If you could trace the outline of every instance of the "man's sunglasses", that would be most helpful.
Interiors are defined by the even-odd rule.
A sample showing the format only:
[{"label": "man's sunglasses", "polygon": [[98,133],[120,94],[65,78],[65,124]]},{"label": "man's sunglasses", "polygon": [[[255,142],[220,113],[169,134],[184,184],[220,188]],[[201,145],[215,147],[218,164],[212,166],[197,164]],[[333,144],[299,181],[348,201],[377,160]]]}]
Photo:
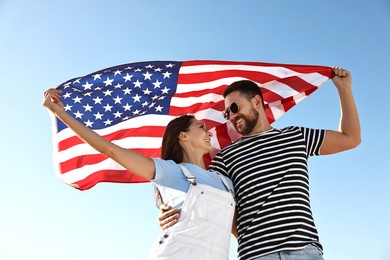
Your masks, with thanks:
[{"label": "man's sunglasses", "polygon": [[233,102],[232,104],[223,111],[222,110],[223,117],[227,120],[231,119],[230,118],[230,113],[236,114],[239,110],[239,107],[237,102]]}]

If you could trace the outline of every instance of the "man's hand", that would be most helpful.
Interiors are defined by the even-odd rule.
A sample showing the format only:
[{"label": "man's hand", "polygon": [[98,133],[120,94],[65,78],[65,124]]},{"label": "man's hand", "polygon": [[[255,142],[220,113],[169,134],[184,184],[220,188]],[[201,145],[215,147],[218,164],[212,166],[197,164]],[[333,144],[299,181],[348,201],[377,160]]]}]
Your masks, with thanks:
[{"label": "man's hand", "polygon": [[352,78],[350,72],[347,70],[340,67],[334,66],[332,68],[333,72],[334,70],[335,75],[332,79],[332,80],[335,85],[339,90],[344,90],[342,89],[346,88],[350,89],[351,87]]},{"label": "man's hand", "polygon": [[164,230],[165,230],[172,226],[178,222],[180,216],[179,209],[173,208],[175,209],[171,209],[171,206],[165,205],[167,204],[162,204],[160,207],[160,214],[158,219],[160,227]]}]

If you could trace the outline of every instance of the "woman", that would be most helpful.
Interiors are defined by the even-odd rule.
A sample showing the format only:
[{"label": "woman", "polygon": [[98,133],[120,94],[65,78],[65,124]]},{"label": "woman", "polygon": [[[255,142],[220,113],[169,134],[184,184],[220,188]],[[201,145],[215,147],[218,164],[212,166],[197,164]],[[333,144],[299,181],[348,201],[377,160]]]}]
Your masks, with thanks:
[{"label": "woman", "polygon": [[208,172],[205,168],[203,156],[211,151],[210,141],[212,134],[203,123],[199,121],[192,115],[186,115],[176,118],[169,123],[164,134],[162,145],[162,159],[152,159],[136,152],[113,144],[82,124],[65,112],[63,104],[60,100],[61,90],[49,89],[44,94],[43,104],[71,129],[83,140],[101,153],[110,157],[129,171],[154,183],[160,192],[162,201],[170,206],[181,209],[181,216],[178,223],[164,232],[151,249],[149,259],[228,259],[230,239],[230,233],[238,235],[234,223],[232,227],[235,204],[231,191],[233,186],[230,180],[213,172]]}]

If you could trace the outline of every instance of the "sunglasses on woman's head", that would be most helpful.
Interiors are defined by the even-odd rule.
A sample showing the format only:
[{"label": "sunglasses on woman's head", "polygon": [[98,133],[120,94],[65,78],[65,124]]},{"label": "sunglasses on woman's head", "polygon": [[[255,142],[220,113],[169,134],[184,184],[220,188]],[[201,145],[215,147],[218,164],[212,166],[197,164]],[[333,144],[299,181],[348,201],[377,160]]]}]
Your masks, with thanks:
[{"label": "sunglasses on woman's head", "polygon": [[208,130],[206,124],[203,122],[201,122],[197,124],[189,127],[185,130],[187,131],[194,128],[200,128],[207,132]]},{"label": "sunglasses on woman's head", "polygon": [[233,102],[232,104],[223,111],[222,110],[223,117],[227,120],[231,119],[230,118],[230,113],[236,114],[239,110],[239,107],[237,102]]}]

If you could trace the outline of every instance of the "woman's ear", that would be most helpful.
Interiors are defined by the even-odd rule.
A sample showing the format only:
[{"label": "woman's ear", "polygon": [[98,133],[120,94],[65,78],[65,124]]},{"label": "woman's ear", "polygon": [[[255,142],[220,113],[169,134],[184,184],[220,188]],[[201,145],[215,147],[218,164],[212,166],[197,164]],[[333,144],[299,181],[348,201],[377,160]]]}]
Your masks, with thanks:
[{"label": "woman's ear", "polygon": [[179,136],[178,137],[179,140],[184,141],[187,137],[187,136],[184,132],[180,132]]}]

